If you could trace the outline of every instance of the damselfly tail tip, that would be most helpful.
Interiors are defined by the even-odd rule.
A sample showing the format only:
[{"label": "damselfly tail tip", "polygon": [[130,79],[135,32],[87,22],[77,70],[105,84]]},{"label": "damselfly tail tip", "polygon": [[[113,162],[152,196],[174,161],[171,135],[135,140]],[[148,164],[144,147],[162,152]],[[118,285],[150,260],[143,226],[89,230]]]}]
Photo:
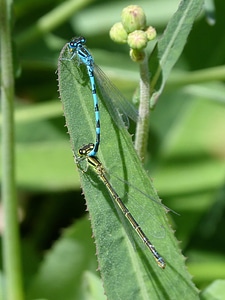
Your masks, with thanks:
[{"label": "damselfly tail tip", "polygon": [[163,258],[161,257],[160,257],[156,260],[158,265],[161,269],[165,269],[166,265],[166,264]]}]

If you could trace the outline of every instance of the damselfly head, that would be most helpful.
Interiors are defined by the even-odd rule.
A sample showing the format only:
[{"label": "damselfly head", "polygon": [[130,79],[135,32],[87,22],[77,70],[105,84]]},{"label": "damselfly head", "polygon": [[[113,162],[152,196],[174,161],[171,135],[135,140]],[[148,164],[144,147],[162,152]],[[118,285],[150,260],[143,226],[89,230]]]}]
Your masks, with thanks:
[{"label": "damselfly head", "polygon": [[94,144],[92,143],[88,143],[90,144],[85,145],[81,148],[80,148],[78,152],[80,156],[87,156],[89,152],[90,153],[94,148]]}]

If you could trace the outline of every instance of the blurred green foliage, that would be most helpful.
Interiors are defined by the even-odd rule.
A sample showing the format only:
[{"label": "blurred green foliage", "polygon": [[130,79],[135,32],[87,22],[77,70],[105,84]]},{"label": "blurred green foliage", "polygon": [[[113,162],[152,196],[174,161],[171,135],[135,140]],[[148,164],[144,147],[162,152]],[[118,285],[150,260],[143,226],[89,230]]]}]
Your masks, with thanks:
[{"label": "blurred green foliage", "polygon": [[[97,265],[93,241],[91,237],[90,224],[86,221],[84,199],[81,193],[79,179],[73,159],[68,136],[64,126],[65,122],[57,89],[57,60],[62,47],[70,38],[81,34],[85,36],[96,61],[128,98],[131,98],[138,83],[137,67],[129,60],[127,47],[114,44],[109,38],[108,33],[113,23],[118,20],[123,7],[131,3],[124,1],[57,1],[49,0],[32,2],[25,0],[16,0],[14,8],[14,53],[16,81],[16,158],[18,193],[20,207],[23,262],[26,290],[33,296],[49,299],[70,299],[70,295],[66,293],[75,280],[69,271],[74,263],[82,276],[78,278],[75,287],[77,300],[88,291],[98,299],[102,286],[95,272]],[[182,55],[172,72],[164,91],[151,115],[149,146],[149,161],[146,166],[164,203],[180,214],[180,216],[171,216],[171,222],[184,254],[187,258],[187,265],[195,283],[199,289],[203,289],[216,280],[225,278],[225,126],[225,89],[224,85],[225,41],[225,21],[224,16],[225,4],[224,0],[216,0],[215,4],[216,10],[216,26],[209,26],[203,14],[196,20]],[[137,2],[145,9],[149,23],[156,27],[159,37],[172,15],[176,11],[179,1],[153,0]],[[56,287],[61,283],[64,287],[64,298],[59,293],[42,295],[34,292],[39,289],[33,285],[35,281],[44,271],[43,286],[48,286],[48,280],[54,281],[54,275],[63,266],[61,282],[55,282]],[[78,247],[84,256],[76,262],[69,259],[74,256]],[[49,23],[52,11],[55,19]],[[82,274],[83,269],[95,274],[88,273]],[[64,262],[57,270],[57,263]],[[82,252],[85,247],[90,251]],[[54,260],[52,268],[50,260]]]}]

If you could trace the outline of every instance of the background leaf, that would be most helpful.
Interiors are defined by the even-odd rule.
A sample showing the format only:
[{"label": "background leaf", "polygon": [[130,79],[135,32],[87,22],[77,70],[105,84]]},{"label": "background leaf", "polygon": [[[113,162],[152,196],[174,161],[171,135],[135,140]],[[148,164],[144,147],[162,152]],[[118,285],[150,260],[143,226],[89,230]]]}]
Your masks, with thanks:
[{"label": "background leaf", "polygon": [[198,15],[203,5],[204,0],[194,0],[186,1],[181,1],[181,2],[177,11],[173,16],[168,24],[166,29],[162,37],[159,41],[154,50],[149,58],[149,67],[150,71],[153,75],[151,79],[152,96],[150,102],[152,107],[154,106],[160,94],[161,94],[170,72],[172,68],[177,61],[179,57],[182,52],[195,19]]},{"label": "background leaf", "polygon": [[[94,272],[97,266],[94,257],[90,255],[90,250],[94,255],[94,245],[89,238],[85,239],[84,236],[90,237],[91,233],[89,223],[86,218],[64,231],[61,237],[50,252],[46,254],[45,258],[38,272],[32,281],[28,293],[28,298],[31,299],[39,297],[44,297],[47,299],[66,299],[70,300],[77,299],[87,299],[84,294],[87,294],[87,287],[93,285],[92,281],[94,280],[89,273],[85,274],[84,270],[88,270]],[[94,292],[92,291],[89,293],[93,296]],[[99,279],[95,279],[95,283],[97,283]],[[98,299],[100,298],[94,297],[92,299]],[[71,266],[77,266],[71,269]]]},{"label": "background leaf", "polygon": [[224,293],[225,295],[224,282],[225,284],[224,280],[217,280],[211,284],[201,295],[201,299],[205,300],[218,299],[218,300],[223,298]]}]

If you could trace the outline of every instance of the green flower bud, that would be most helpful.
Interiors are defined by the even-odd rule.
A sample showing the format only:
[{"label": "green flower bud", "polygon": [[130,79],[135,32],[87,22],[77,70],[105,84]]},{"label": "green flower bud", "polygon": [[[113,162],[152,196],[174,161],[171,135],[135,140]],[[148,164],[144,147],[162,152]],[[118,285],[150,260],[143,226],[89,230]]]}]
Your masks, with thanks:
[{"label": "green flower bud", "polygon": [[144,31],[140,30],[136,30],[128,35],[128,37],[127,42],[130,47],[130,48],[138,50],[145,48],[147,46],[148,38],[147,40],[147,35]]},{"label": "green flower bud", "polygon": [[121,22],[117,22],[119,23],[115,23],[110,30],[110,32],[109,34],[111,39],[115,42],[123,44],[127,42],[127,33],[124,28]]},{"label": "green flower bud", "polygon": [[145,58],[145,53],[146,52],[133,49],[130,49],[130,55],[131,59],[135,62],[141,63]]},{"label": "green flower bud", "polygon": [[156,38],[157,33],[156,32],[155,28],[151,26],[149,26],[145,31],[147,35],[148,40],[150,41]]},{"label": "green flower bud", "polygon": [[123,9],[121,16],[123,26],[127,33],[130,33],[136,30],[141,30],[145,28],[146,26],[146,18],[145,14],[143,10],[140,6],[136,5],[131,5]]}]

